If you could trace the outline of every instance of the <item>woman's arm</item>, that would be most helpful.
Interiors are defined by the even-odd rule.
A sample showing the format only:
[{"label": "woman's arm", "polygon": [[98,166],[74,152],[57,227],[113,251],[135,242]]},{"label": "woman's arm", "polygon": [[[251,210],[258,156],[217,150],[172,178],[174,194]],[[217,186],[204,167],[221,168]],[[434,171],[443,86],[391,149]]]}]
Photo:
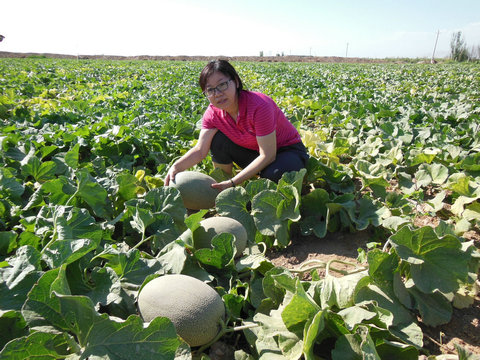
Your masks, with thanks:
[{"label": "woman's arm", "polygon": [[[234,183],[236,185],[240,184],[256,175],[268,165],[274,161],[276,157],[277,148],[276,145],[276,131],[274,131],[268,135],[262,136],[257,136],[257,140],[259,147],[259,156],[246,167],[235,176],[231,179]],[[230,180],[223,182],[211,185],[213,187],[222,190],[233,186]]]},{"label": "woman's arm", "polygon": [[169,185],[170,181],[174,180],[177,173],[185,170],[195,165],[204,159],[208,154],[213,137],[217,131],[217,129],[202,129],[200,132],[198,141],[196,145],[186,153],[171,166],[164,181],[165,186]]}]

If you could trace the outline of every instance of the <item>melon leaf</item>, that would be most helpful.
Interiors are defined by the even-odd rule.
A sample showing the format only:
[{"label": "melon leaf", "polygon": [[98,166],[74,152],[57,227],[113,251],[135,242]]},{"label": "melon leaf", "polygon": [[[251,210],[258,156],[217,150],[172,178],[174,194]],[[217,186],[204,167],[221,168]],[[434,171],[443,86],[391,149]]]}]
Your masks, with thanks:
[{"label": "melon leaf", "polygon": [[80,359],[101,358],[130,359],[134,358],[151,359],[173,359],[177,350],[182,344],[176,333],[174,326],[169,319],[161,317],[156,318],[145,328],[142,320],[137,315],[131,315],[123,322],[117,322],[111,319],[105,314],[99,314],[95,311],[93,302],[87,297],[55,294],[60,303],[60,313],[70,327],[70,331],[74,334],[81,348],[80,353]]}]

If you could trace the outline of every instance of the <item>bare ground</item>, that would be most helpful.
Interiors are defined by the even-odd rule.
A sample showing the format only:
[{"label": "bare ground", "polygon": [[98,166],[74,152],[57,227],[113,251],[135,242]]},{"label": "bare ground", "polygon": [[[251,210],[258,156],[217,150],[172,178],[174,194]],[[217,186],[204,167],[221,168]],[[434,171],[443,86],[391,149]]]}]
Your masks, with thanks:
[{"label": "bare ground", "polygon": [[208,61],[212,59],[222,58],[231,61],[281,62],[312,62],[335,63],[373,63],[396,62],[404,61],[401,59],[380,59],[368,58],[342,57],[301,56],[297,55],[277,56],[225,56],[221,55],[213,56],[188,56],[184,55],[172,56],[154,56],[148,55],[128,56],[106,55],[86,55],[84,54],[78,55],[43,53],[24,53],[0,51],[0,58],[25,58],[34,57],[49,58],[72,59],[129,60],[145,60],[168,61]]}]

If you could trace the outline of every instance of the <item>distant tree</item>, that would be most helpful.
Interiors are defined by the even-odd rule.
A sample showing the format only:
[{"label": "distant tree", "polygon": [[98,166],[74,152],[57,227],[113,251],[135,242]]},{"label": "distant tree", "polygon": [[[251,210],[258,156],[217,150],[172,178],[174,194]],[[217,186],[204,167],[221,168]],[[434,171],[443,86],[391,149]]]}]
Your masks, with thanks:
[{"label": "distant tree", "polygon": [[452,59],[456,61],[465,61],[469,59],[469,56],[467,48],[464,37],[463,36],[461,31],[459,31],[452,34],[451,43],[450,41],[451,52],[450,54]]},{"label": "distant tree", "polygon": [[477,46],[472,46],[470,53],[470,57],[473,59],[480,60],[480,45],[475,45]]},{"label": "distant tree", "polygon": [[0,42],[2,42],[4,40],[5,36],[1,35],[0,36]]}]

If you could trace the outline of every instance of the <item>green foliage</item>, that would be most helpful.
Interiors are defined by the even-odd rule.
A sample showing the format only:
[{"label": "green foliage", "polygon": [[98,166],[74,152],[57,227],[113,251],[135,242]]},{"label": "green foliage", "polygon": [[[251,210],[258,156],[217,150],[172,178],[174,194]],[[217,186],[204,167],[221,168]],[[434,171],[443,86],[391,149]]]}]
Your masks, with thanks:
[{"label": "green foliage", "polygon": [[[188,274],[209,283],[220,293],[227,309],[227,329],[235,328],[242,333],[223,332],[222,340],[234,344],[240,336],[249,346],[236,352],[237,358],[338,359],[362,357],[416,359],[423,350],[423,334],[415,319],[420,316],[424,325],[435,326],[449,322],[455,297],[475,283],[480,261],[480,252],[462,237],[469,230],[478,230],[480,223],[480,177],[479,68],[474,64],[398,65],[295,64],[235,63],[248,89],[264,92],[274,98],[301,133],[311,156],[306,170],[285,174],[278,184],[259,178],[219,193],[215,208],[188,215],[178,191],[162,184],[170,163],[190,149],[198,134],[197,124],[207,104],[196,83],[203,64],[192,62],[129,62],[2,59],[0,65],[2,93],[0,97],[0,186],[0,292],[9,296],[0,296],[0,359],[27,358],[34,354],[43,358],[148,358],[146,354],[155,354],[155,358],[186,358],[205,349],[190,349],[178,338],[169,320],[160,317],[146,328],[136,313],[136,297],[142,285],[153,277],[169,273]],[[328,233],[355,232],[374,229],[382,247],[363,252],[367,266],[342,272],[332,263],[320,263],[290,271],[273,265],[265,255],[268,249],[288,247],[293,235],[305,237],[304,241],[321,241]],[[187,229],[195,230],[201,220],[212,215],[230,216],[242,223],[248,234],[248,247],[237,260],[231,234],[221,234],[212,240],[212,248],[196,250],[179,236]],[[435,229],[413,225],[420,215],[443,219]],[[203,161],[195,170],[220,178],[209,161]],[[324,268],[327,275],[320,277],[317,268]],[[312,280],[300,280],[308,272]]]},{"label": "green foliage", "polygon": [[453,32],[450,44],[450,56],[453,60],[461,62],[469,59],[469,55],[466,44],[461,31]]}]

